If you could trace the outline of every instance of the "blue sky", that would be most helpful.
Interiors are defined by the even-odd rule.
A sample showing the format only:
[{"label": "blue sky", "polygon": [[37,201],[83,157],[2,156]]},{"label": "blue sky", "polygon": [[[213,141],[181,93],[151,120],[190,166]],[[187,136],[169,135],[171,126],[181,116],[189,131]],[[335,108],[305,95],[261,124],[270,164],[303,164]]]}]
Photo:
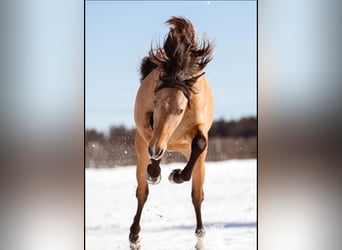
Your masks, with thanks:
[{"label": "blue sky", "polygon": [[211,84],[215,98],[215,119],[235,120],[248,116],[255,116],[257,107],[256,64],[256,1],[127,1],[86,1],[86,129],[94,128],[100,131],[107,132],[111,126],[123,125],[127,127],[134,127],[133,111],[136,92],[139,87],[139,68],[141,60],[148,52],[152,43],[162,42],[170,28],[163,23],[172,16],[183,16],[189,19],[197,29],[199,39],[205,33],[209,39],[215,41],[214,58],[205,69],[207,78]]}]

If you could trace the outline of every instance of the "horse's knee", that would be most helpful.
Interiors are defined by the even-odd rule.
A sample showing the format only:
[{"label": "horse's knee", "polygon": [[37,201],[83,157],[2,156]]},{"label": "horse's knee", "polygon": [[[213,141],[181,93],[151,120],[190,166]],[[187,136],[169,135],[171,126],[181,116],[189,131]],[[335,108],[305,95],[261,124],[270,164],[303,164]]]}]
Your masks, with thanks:
[{"label": "horse's knee", "polygon": [[194,138],[192,142],[192,151],[193,151],[197,153],[201,153],[203,152],[207,145],[207,141],[204,135],[200,132],[198,132]]},{"label": "horse's knee", "polygon": [[199,191],[192,190],[191,197],[192,197],[192,201],[194,205],[201,203],[204,199],[204,194],[203,190]]},{"label": "horse's knee", "polygon": [[138,186],[136,190],[136,197],[139,201],[146,202],[149,192],[147,185],[145,189],[142,189]]}]

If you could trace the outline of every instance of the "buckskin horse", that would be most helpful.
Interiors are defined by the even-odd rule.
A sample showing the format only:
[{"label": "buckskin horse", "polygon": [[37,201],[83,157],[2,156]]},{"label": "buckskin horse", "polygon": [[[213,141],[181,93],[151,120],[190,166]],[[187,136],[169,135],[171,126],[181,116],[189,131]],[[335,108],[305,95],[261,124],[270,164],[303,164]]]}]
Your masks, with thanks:
[{"label": "buckskin horse", "polygon": [[140,68],[141,78],[141,84],[136,96],[134,113],[134,117],[136,125],[135,146],[137,157],[137,165],[136,172],[137,184],[136,195],[138,203],[133,223],[130,228],[129,240],[131,248],[139,247],[140,220],[142,211],[149,193],[148,184],[159,184],[161,177],[161,170],[159,165],[162,157],[165,152],[179,151],[189,160],[183,170],[177,168],[170,173],[169,180],[173,183],[179,184],[192,179],[192,191],[191,195],[196,215],[196,228],[195,233],[198,239],[205,235],[201,214],[201,204],[204,198],[203,187],[205,175],[205,158],[207,153],[208,137],[208,131],[211,126],[213,118],[214,100],[211,88],[203,70],[212,59],[213,47],[212,43],[205,37],[199,42],[194,28],[190,21],[182,17],[171,17],[166,23],[171,27],[162,47],[158,45],[156,49],[151,48],[147,57],[143,58]]}]

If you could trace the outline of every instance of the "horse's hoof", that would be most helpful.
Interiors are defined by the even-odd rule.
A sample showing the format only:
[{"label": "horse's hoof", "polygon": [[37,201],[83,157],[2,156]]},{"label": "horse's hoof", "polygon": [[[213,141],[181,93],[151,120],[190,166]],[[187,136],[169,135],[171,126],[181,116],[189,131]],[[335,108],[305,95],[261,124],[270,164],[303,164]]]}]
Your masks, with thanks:
[{"label": "horse's hoof", "polygon": [[140,248],[140,239],[139,234],[134,234],[130,233],[129,238],[130,250],[139,250]]},{"label": "horse's hoof", "polygon": [[204,246],[202,238],[197,237],[197,242],[195,246],[195,250],[204,250],[205,249]]},{"label": "horse's hoof", "polygon": [[197,238],[204,238],[206,233],[204,228],[200,228],[202,229],[196,229],[195,234]]},{"label": "horse's hoof", "polygon": [[146,172],[145,177],[146,181],[150,184],[155,185],[159,184],[161,180],[161,173],[159,176],[155,177],[151,177],[148,173],[149,172]]},{"label": "horse's hoof", "polygon": [[168,179],[169,179],[170,182],[174,184],[179,184],[184,182],[184,180],[183,180],[181,175],[182,171],[181,169],[174,169],[170,174]]},{"label": "horse's hoof", "polygon": [[140,242],[136,242],[134,243],[130,241],[130,250],[140,250]]}]

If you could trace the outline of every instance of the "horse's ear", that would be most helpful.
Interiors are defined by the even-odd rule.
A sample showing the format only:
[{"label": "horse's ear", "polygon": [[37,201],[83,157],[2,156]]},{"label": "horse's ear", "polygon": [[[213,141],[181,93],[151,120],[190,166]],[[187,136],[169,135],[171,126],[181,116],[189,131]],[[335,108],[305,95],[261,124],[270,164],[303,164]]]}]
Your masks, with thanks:
[{"label": "horse's ear", "polygon": [[203,73],[190,79],[185,80],[186,85],[191,85],[191,86],[195,84],[195,83],[199,78],[205,74],[205,72],[203,72]]}]

